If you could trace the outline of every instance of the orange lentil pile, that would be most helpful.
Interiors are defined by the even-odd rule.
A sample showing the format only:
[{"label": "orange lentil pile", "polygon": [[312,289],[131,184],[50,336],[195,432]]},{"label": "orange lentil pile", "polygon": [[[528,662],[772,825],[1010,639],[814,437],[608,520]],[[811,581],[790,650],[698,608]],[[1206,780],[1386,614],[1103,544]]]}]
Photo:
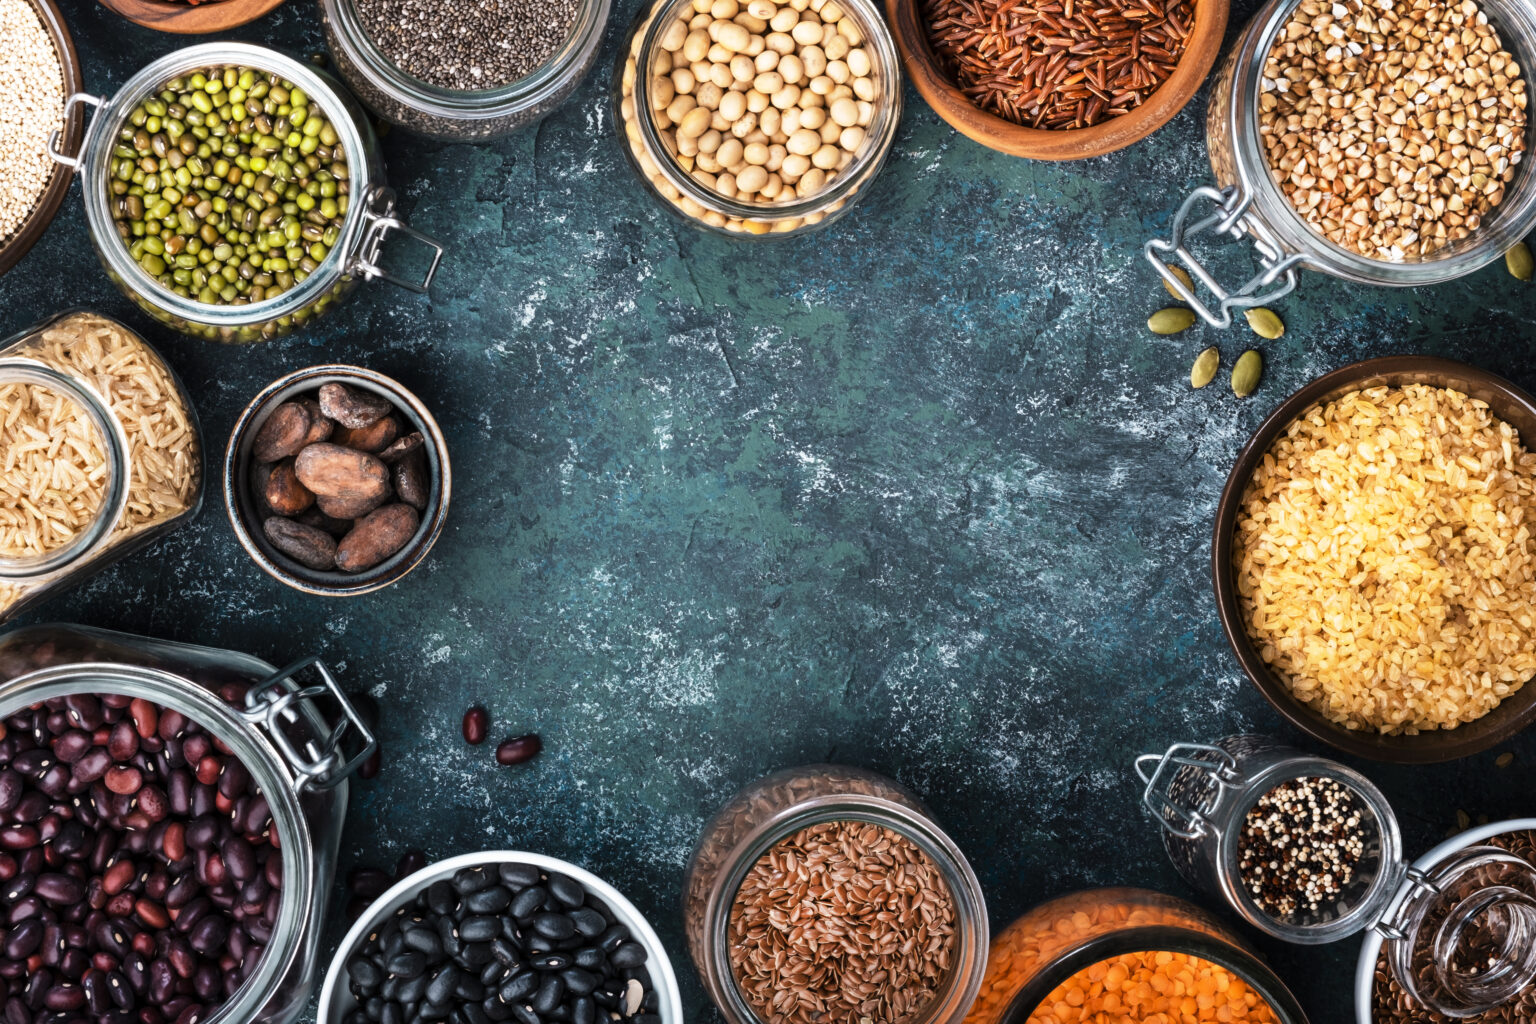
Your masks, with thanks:
[{"label": "orange lentil pile", "polygon": [[1148,951],[1128,954],[1102,961],[1078,972],[1055,989],[1030,1016],[1028,1024],[1236,1024],[1277,1024],[1277,1018],[1265,1000],[1240,978],[1217,964],[1192,956],[1164,951]]}]

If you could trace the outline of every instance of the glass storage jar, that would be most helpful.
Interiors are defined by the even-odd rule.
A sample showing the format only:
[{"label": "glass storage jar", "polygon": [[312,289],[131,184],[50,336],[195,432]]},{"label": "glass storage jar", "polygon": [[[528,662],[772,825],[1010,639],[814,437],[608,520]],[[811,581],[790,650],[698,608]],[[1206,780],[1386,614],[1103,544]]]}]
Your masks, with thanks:
[{"label": "glass storage jar", "polygon": [[538,122],[566,100],[582,82],[594,64],[611,8],[611,0],[579,0],[568,37],[544,64],[521,79],[498,88],[479,90],[452,90],[422,80],[401,69],[369,36],[358,14],[356,0],[319,0],[328,48],[344,81],[361,102],[380,118],[421,135],[449,141],[472,141],[500,137]]},{"label": "glass storage jar", "polygon": [[[1196,187],[1174,215],[1167,237],[1150,239],[1143,252],[1172,291],[1212,326],[1230,327],[1234,310],[1272,303],[1298,286],[1298,271],[1303,267],[1362,284],[1409,287],[1441,283],[1470,273],[1495,260],[1536,226],[1536,188],[1530,159],[1518,165],[1501,201],[1469,235],[1417,259],[1376,260],[1334,243],[1305,223],[1273,179],[1259,132],[1259,102],[1264,90],[1263,71],[1268,54],[1301,0],[1270,0],[1246,25],[1211,84],[1206,126],[1210,160],[1216,185]],[[1478,7],[1498,30],[1501,41],[1527,75],[1536,67],[1536,9],[1521,0],[1479,0]],[[1228,289],[1189,249],[1186,241],[1207,233],[1229,241],[1247,239],[1258,254],[1258,271],[1244,283]],[[1169,260],[1180,261],[1216,301],[1207,304],[1168,269]]]},{"label": "glass storage jar", "polygon": [[[663,38],[678,19],[690,19],[711,9],[708,0],[660,0],[638,15],[627,39],[615,77],[614,116],[621,129],[629,162],[653,195],[691,224],[735,237],[778,236],[804,233],[835,221],[860,197],[883,166],[896,133],[902,110],[901,64],[895,44],[877,6],[869,0],[833,0],[862,38],[878,91],[863,129],[862,143],[824,189],[802,198],[787,185],[788,198],[763,203],[725,196],[700,177],[708,172],[692,166],[693,158],[676,152],[676,146],[662,131],[652,113],[667,107],[664,93],[672,88],[672,69],[672,54],[663,44]],[[810,8],[819,11],[821,0],[812,0]],[[738,17],[749,16],[744,4]],[[767,169],[777,170],[770,157]],[[752,135],[738,137],[750,142]]]},{"label": "glass storage jar", "polygon": [[[965,1024],[1029,1024],[1038,1012],[1051,1013],[1058,987],[1103,963],[1133,954],[1172,954],[1195,958],[1217,966],[1242,982],[1270,1011],[1276,1024],[1305,1024],[1306,1018],[1298,1002],[1277,976],[1232,933],[1205,912],[1181,900],[1149,891],[1130,888],[1108,888],[1065,895],[1036,907],[1005,928],[991,944],[983,986]],[[1220,1019],[1246,1024],[1245,1018],[1233,1016]]]},{"label": "glass storage jar", "polygon": [[[196,721],[221,742],[246,770],[266,801],[281,858],[282,885],[274,923],[263,952],[232,997],[198,1024],[288,1024],[303,1013],[317,978],[325,908],[334,873],[348,795],[347,777],[375,747],[373,738],[322,663],[310,657],[279,672],[264,661],[242,654],[135,637],[79,626],[53,625],[22,628],[0,636],[0,720],[13,723],[31,709],[88,694],[87,714],[101,714],[101,699],[143,699]],[[14,728],[0,744],[5,763],[16,757],[25,734]],[[67,704],[72,721],[84,725],[79,704]]]},{"label": "glass storage jar", "polygon": [[[81,580],[190,521],[200,510],[204,490],[203,453],[197,416],[178,378],[156,351],[126,326],[96,313],[81,310],[61,313],[0,342],[0,424],[32,388],[42,389],[80,408],[99,446],[99,499],[90,521],[65,525],[55,545],[49,538],[26,549],[0,542],[0,622],[6,621],[27,606]],[[10,499],[0,517],[0,532],[40,521],[25,514],[24,494],[0,483],[0,495]]]},{"label": "glass storage jar", "polygon": [[[1336,762],[1298,752],[1264,736],[1227,736],[1213,744],[1177,744],[1161,755],[1142,755],[1136,767],[1145,784],[1144,803],[1159,825],[1172,863],[1193,887],[1224,899],[1247,923],[1277,938],[1300,944],[1322,944],[1367,932],[1356,980],[1368,1000],[1359,1024],[1370,1024],[1369,994],[1382,946],[1394,978],[1410,998],[1447,1018],[1469,1017],[1508,1005],[1536,989],[1536,865],[1518,855],[1482,844],[1485,838],[1513,828],[1508,823],[1493,831],[1479,830],[1443,845],[1411,866],[1403,861],[1399,826],[1385,796],[1364,777]],[[1263,797],[1284,783],[1313,778],[1335,779],[1353,792],[1361,812],[1357,833],[1363,840],[1356,876],[1317,912],[1281,920],[1264,912],[1252,899],[1240,865],[1239,840],[1247,815]],[[1424,962],[1425,950],[1433,950],[1433,969],[1426,974],[1410,967]]]},{"label": "glass storage jar", "polygon": [[931,860],[943,878],[953,901],[955,942],[948,974],[927,1008],[908,1024],[960,1024],[977,994],[986,965],[988,918],[979,883],[962,853],[915,796],[892,780],[862,769],[835,765],[817,765],[779,771],[755,782],[733,797],[707,824],[689,862],[684,881],[683,917],[690,954],[709,994],[729,1024],[756,1024],[760,1019],[740,990],[730,963],[728,932],[733,903],[747,873],[775,844],[810,826],[836,821],[859,821],[882,827],[911,841]]},{"label": "glass storage jar", "polygon": [[[195,337],[226,342],[253,342],[280,336],[331,310],[361,281],[381,279],[416,292],[427,292],[444,251],[439,243],[405,225],[396,215],[394,191],[386,186],[379,146],[365,115],[335,79],[313,65],[256,45],[220,42],[191,46],[171,53],[145,66],[110,98],[75,93],[68,99],[66,115],[82,104],[97,108],[77,156],[59,152],[57,134],[49,148],[54,159],[73,168],[81,179],[86,220],[97,255],[113,282],[146,313],[168,326]],[[120,160],[119,139],[136,107],[178,76],[224,67],[244,67],[278,75],[297,86],[322,107],[345,154],[348,173],[347,191],[337,199],[344,210],[342,226],[322,261],[300,281],[278,295],[241,305],[208,303],[177,294],[154,279],[138,264],[121,238],[111,211],[114,163]],[[404,280],[380,264],[385,242],[396,233],[406,235],[432,252],[429,265],[419,280]]]}]

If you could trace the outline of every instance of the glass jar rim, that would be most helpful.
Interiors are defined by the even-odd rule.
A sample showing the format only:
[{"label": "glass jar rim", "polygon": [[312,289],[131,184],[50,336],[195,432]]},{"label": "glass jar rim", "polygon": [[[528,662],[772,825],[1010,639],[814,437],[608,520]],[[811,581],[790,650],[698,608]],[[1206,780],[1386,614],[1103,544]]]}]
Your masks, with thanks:
[{"label": "glass jar rim", "polygon": [[612,0],[579,0],[570,32],[547,62],[511,83],[483,90],[454,90],[430,83],[405,71],[398,63],[386,55],[363,26],[357,13],[355,0],[320,0],[323,13],[337,29],[336,36],[350,51],[350,56],[363,58],[354,62],[370,83],[404,106],[418,109],[432,116],[465,121],[491,120],[538,104],[565,85],[563,76],[580,58],[588,43],[600,36],[608,20]]},{"label": "glass jar rim", "polygon": [[705,966],[717,991],[732,1005],[719,1007],[728,1020],[762,1022],[762,1018],[745,1000],[730,964],[728,942],[730,910],[746,874],[776,843],[809,826],[835,821],[860,821],[887,828],[917,845],[939,870],[956,906],[956,947],[950,973],[916,1024],[945,1018],[946,1011],[955,1010],[953,1020],[959,1020],[974,1002],[982,984],[990,935],[985,901],[979,882],[961,850],[940,827],[909,806],[883,797],[856,793],[840,794],[808,797],[774,813],[752,827],[721,860],[721,882],[713,886],[704,911],[705,940],[711,947]]},{"label": "glass jar rim", "polygon": [[[1274,0],[1256,14],[1230,59],[1247,63],[1229,86],[1234,95],[1229,110],[1239,187],[1248,194],[1252,211],[1245,221],[1263,240],[1277,242],[1282,249],[1302,255],[1307,266],[1338,276],[1368,283],[1407,286],[1442,283],[1474,271],[1502,256],[1509,246],[1529,232],[1536,219],[1536,157],[1532,157],[1532,124],[1527,125],[1527,149],[1500,202],[1466,238],[1444,245],[1426,258],[1397,261],[1375,259],[1337,244],[1305,221],[1274,181],[1259,131],[1258,112],[1265,64],[1273,44],[1302,0]],[[1488,18],[1499,31],[1501,44],[1522,68],[1536,67],[1536,29],[1536,12],[1504,0],[1478,0],[1479,10],[1486,16],[1491,5],[1499,10],[1498,18]],[[1508,31],[1516,21],[1521,32]]]},{"label": "glass jar rim", "polygon": [[1079,973],[1109,959],[1133,953],[1166,952],[1188,955],[1215,964],[1233,974],[1255,991],[1283,1024],[1306,1024],[1306,1015],[1282,980],[1260,960],[1236,944],[1226,942],[1196,929],[1170,924],[1140,926],[1095,936],[1061,953],[1037,970],[1032,978],[1015,993],[1001,1011],[997,1024],[1026,1024],[1053,990]]},{"label": "glass jar rim", "polygon": [[[656,165],[672,187],[707,210],[726,217],[752,221],[771,221],[801,218],[818,213],[862,187],[866,171],[880,165],[894,141],[903,108],[901,59],[889,27],[871,0],[835,0],[845,13],[852,15],[865,35],[866,47],[872,40],[878,57],[876,65],[887,78],[881,104],[876,104],[876,118],[867,130],[864,148],[819,194],[783,202],[751,203],[726,198],[684,172],[662,139],[653,117],[648,116],[650,80],[648,65],[672,16],[692,4],[692,0],[661,0],[652,8],[642,8],[640,17],[649,19],[635,57],[633,99],[638,129]],[[620,55],[620,74],[629,54],[627,50]],[[625,135],[620,125],[621,141]]]},{"label": "glass jar rim", "polygon": [[[279,848],[283,869],[282,894],[273,931],[256,968],[226,1002],[215,1009],[199,1024],[234,1024],[252,1019],[303,950],[307,915],[315,897],[313,878],[316,859],[311,833],[282,758],[268,740],[251,727],[241,713],[198,684],[174,673],[145,666],[110,663],[79,663],[38,669],[0,684],[0,718],[40,701],[82,693],[116,693],[148,700],[180,712],[211,731],[229,747],[268,801],[274,827],[281,840]],[[251,656],[238,655],[249,664],[256,679],[274,675],[277,669]]]},{"label": "glass jar rim", "polygon": [[[99,548],[110,536],[126,510],[131,476],[131,449],[122,425],[99,394],[79,379],[38,360],[23,356],[0,358],[0,384],[29,384],[57,392],[80,406],[94,427],[102,443],[107,466],[107,485],[99,505],[89,525],[67,543],[36,556],[18,558],[0,557],[0,581],[23,583],[41,580],[67,568]],[[23,333],[22,338],[34,334],[41,327],[34,327]]]},{"label": "glass jar rim", "polygon": [[[110,97],[87,128],[79,163],[87,225],[111,274],[172,316],[220,327],[240,327],[274,320],[317,300],[347,273],[352,254],[365,232],[364,218],[381,190],[369,180],[367,144],[347,101],[332,82],[315,67],[267,47],[237,42],[216,42],[184,47],[147,64]],[[348,208],[338,240],[318,267],[302,282],[276,296],[245,305],[206,304],[177,294],[150,277],[129,253],[116,228],[108,202],[109,167],[116,137],[133,106],[154,94],[177,76],[209,68],[237,66],[279,75],[298,86],[322,105],[344,148],[348,166]]]}]

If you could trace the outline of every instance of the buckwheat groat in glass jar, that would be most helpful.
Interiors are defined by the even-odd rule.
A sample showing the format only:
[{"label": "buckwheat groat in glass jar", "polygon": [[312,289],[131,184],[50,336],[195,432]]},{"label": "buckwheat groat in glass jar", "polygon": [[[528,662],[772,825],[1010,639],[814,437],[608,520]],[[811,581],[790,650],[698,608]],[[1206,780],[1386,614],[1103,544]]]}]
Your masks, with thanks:
[{"label": "buckwheat groat in glass jar", "polygon": [[834,220],[858,197],[883,165],[902,113],[900,63],[894,43],[875,5],[865,0],[660,0],[633,27],[618,74],[615,106],[631,162],[653,193],[693,224],[736,236],[801,233]]},{"label": "buckwheat groat in glass jar", "polygon": [[713,1000],[730,1024],[810,1024],[812,1020],[855,1024],[864,1016],[891,1024],[959,1024],[975,996],[985,967],[987,916],[979,886],[965,858],[914,795],[884,777],[857,768],[821,765],[777,772],[745,788],[707,824],[685,875],[684,922],[690,953]]},{"label": "buckwheat groat in glass jar", "polygon": [[201,505],[203,486],[202,448],[196,414],[177,378],[157,352],[124,325],[98,314],[83,311],[61,314],[0,343],[0,623],[26,606],[82,579],[193,519]]}]

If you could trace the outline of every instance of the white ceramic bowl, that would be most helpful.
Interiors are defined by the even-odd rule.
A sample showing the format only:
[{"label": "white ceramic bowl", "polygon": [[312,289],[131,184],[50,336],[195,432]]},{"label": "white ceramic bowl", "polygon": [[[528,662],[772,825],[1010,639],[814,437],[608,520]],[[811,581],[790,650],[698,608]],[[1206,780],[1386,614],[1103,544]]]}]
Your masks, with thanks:
[{"label": "white ceramic bowl", "polygon": [[683,1024],[682,1006],[676,977],[666,951],[651,925],[621,893],[599,877],[569,862],[538,854],[515,851],[489,851],[458,856],[434,863],[401,880],[376,900],[345,934],[328,968],[319,1000],[317,1024],[343,1024],[356,1002],[347,983],[346,964],[375,927],[433,883],[450,877],[463,868],[510,863],[531,865],[547,872],[561,873],[579,882],[587,891],[601,900],[647,952],[646,966],[658,998],[658,1012],[662,1024]]}]

